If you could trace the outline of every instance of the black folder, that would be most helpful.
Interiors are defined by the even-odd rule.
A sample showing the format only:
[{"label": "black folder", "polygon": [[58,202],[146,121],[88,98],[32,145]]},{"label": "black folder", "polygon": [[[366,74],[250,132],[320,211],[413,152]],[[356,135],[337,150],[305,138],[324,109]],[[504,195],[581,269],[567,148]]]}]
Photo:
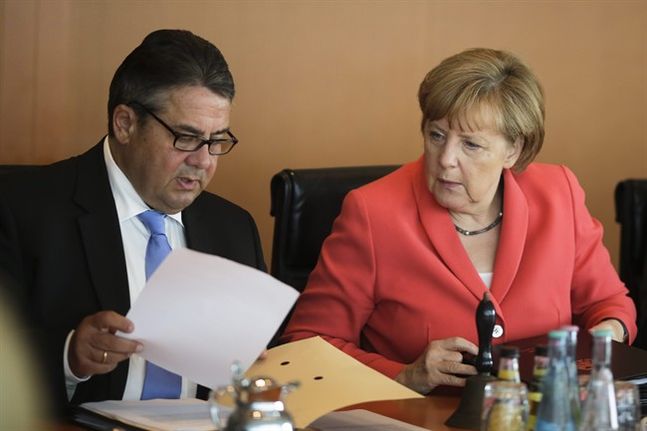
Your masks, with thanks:
[{"label": "black folder", "polygon": [[91,411],[79,406],[73,408],[71,418],[74,422],[83,426],[88,429],[98,431],[146,431],[145,429],[126,424],[116,420]]}]

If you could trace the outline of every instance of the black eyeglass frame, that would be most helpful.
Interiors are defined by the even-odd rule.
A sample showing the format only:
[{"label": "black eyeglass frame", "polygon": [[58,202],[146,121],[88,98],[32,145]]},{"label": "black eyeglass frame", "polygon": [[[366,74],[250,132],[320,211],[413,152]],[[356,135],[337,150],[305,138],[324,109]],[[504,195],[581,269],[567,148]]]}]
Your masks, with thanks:
[{"label": "black eyeglass frame", "polygon": [[[229,137],[231,139],[212,139],[206,140],[198,136],[190,134],[182,133],[176,131],[155,114],[151,110],[141,103],[136,101],[132,101],[127,105],[136,105],[143,109],[146,113],[152,117],[172,134],[174,138],[173,147],[178,150],[184,152],[194,152],[199,150],[202,146],[207,145],[209,154],[214,156],[217,155],[223,155],[229,153],[234,147],[238,143],[238,139],[234,136],[232,132],[228,129],[224,131]],[[177,141],[181,138],[188,138],[200,140],[200,143],[193,149],[182,148],[177,146]],[[212,152],[212,144],[221,144],[225,142],[231,142],[231,146],[226,151],[216,152]]]}]

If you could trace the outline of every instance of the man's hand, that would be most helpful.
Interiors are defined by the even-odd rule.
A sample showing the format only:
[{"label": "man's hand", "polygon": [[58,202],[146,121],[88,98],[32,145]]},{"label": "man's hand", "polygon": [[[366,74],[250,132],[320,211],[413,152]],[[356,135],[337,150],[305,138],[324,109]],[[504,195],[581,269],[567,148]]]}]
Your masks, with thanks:
[{"label": "man's hand", "polygon": [[458,376],[465,375],[474,375],[478,373],[474,366],[462,363],[463,356],[460,352],[466,352],[474,355],[478,355],[478,347],[464,338],[457,337],[432,341],[422,355],[413,363],[405,366],[395,380],[422,394],[426,394],[439,385],[460,386],[465,386],[465,378]]},{"label": "man's hand", "polygon": [[103,374],[112,371],[121,361],[130,357],[133,353],[141,351],[142,345],[135,341],[122,338],[114,335],[117,330],[130,334],[134,328],[132,322],[123,316],[113,311],[103,311],[84,318],[76,329],[69,346],[68,358],[71,371],[78,377],[82,378],[97,374]]}]

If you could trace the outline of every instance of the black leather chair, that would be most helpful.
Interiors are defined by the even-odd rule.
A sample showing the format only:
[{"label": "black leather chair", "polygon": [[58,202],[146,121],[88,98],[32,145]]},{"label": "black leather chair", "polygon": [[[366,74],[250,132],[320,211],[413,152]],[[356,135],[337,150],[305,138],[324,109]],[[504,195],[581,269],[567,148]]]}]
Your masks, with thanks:
[{"label": "black leather chair", "polygon": [[638,337],[634,344],[635,346],[647,349],[647,178],[638,180],[626,180],[621,182],[616,186],[615,193],[616,220],[621,226],[620,249],[620,276],[627,286],[631,297],[635,302],[638,313]]},{"label": "black leather chair", "polygon": [[339,213],[343,199],[348,191],[377,179],[395,170],[399,166],[389,165],[382,166],[342,167],[310,169],[286,169],[274,175],[271,181],[271,215],[275,217],[271,272],[273,276],[301,292],[304,288],[308,277],[317,262],[322,243],[331,231],[332,223]]}]

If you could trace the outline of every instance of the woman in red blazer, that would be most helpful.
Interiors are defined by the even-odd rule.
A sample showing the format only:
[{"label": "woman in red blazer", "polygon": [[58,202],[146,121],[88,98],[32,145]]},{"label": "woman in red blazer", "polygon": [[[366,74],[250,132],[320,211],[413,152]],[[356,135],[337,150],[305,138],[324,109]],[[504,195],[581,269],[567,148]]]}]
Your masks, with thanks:
[{"label": "woman in red blazer", "polygon": [[493,338],[496,344],[539,335],[573,322],[585,329],[609,327],[619,342],[636,338],[635,309],[602,244],[602,226],[586,210],[584,192],[572,172],[563,166],[531,163],[540,149],[544,138],[544,109],[542,88],[530,70],[510,53],[476,48],[448,58],[427,74],[418,91],[423,116],[424,156],[377,181],[348,193],[332,232],[323,245],[319,261],[298,303],[283,339],[289,341],[319,335],[362,362],[424,394],[439,385],[464,385],[463,375],[476,374],[474,367],[462,363],[463,353],[478,353],[474,313],[480,300],[488,289],[498,315]]}]

